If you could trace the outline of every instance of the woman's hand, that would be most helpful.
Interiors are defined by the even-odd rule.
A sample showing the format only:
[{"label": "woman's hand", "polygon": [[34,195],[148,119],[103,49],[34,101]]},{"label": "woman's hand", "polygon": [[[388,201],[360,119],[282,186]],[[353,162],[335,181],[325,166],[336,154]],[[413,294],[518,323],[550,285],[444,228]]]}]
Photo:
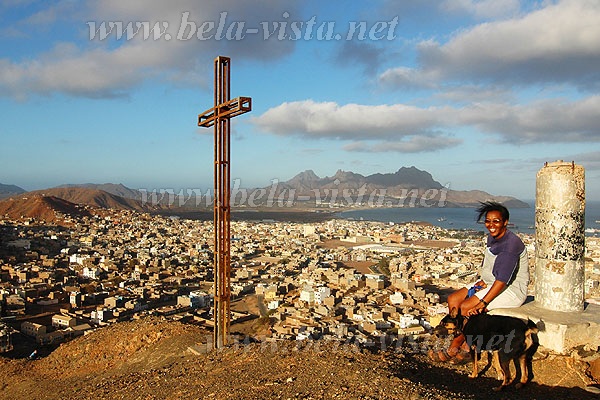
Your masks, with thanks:
[{"label": "woman's hand", "polygon": [[480,300],[474,307],[467,311],[467,316],[470,316],[482,313],[486,311],[486,306]]}]

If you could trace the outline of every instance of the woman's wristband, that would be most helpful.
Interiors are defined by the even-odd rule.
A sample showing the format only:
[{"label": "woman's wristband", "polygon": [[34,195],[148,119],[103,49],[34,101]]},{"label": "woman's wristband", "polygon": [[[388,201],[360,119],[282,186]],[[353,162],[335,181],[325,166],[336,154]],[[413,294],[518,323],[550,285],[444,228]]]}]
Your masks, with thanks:
[{"label": "woman's wristband", "polygon": [[487,307],[489,304],[489,302],[486,302],[483,298],[481,299],[480,300],[481,304],[482,303]]}]

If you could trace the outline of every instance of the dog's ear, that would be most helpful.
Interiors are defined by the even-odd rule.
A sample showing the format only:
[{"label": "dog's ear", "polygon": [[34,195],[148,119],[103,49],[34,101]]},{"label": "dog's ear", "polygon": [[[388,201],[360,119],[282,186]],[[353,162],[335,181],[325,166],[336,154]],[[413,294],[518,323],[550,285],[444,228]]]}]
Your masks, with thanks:
[{"label": "dog's ear", "polygon": [[453,307],[450,311],[450,315],[452,318],[456,318],[459,314],[459,309],[457,307]]}]

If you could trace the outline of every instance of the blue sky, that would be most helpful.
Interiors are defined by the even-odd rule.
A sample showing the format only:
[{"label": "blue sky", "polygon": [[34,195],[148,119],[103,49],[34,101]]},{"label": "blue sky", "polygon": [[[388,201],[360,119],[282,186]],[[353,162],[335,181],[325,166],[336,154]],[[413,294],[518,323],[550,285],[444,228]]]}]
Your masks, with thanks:
[{"label": "blue sky", "polygon": [[[252,96],[253,111],[232,120],[232,176],[246,188],[267,186],[274,180],[284,181],[309,168],[322,177],[334,175],[338,169],[364,174],[394,172],[406,165],[429,171],[435,180],[456,190],[484,190],[495,195],[510,195],[525,199],[534,198],[536,172],[548,161],[574,161],[585,168],[587,200],[600,200],[600,2],[596,0],[537,1],[499,0],[275,1],[269,0],[179,1],[117,0],[81,1],[4,0],[0,6],[0,182],[34,190],[70,183],[121,183],[133,189],[205,189],[212,186],[213,156],[212,129],[197,128],[197,115],[212,106],[213,59],[219,55],[231,57],[231,97]],[[124,30],[119,40],[116,29],[138,22],[159,28],[152,32]],[[102,38],[101,24],[114,30]]]}]

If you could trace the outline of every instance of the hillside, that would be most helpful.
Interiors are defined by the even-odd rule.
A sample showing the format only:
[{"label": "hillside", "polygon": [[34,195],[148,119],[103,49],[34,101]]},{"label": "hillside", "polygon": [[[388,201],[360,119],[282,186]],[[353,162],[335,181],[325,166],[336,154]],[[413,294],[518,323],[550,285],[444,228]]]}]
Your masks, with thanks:
[{"label": "hillside", "polygon": [[52,223],[61,222],[66,216],[79,217],[92,215],[88,210],[76,204],[55,196],[30,193],[0,201],[0,216],[7,216],[12,219],[18,219],[22,217],[29,218],[33,218]]},{"label": "hillside", "polygon": [[106,209],[129,210],[141,212],[146,212],[160,210],[162,207],[132,199],[123,197],[106,192],[102,190],[78,187],[62,187],[28,192],[20,195],[13,196],[9,199],[0,202],[2,208],[5,202],[11,201],[15,204],[21,204],[25,209],[30,206],[26,204],[30,199],[41,197],[61,199],[70,203],[91,206],[97,208]]},{"label": "hillside", "polygon": [[63,219],[60,215],[69,216],[88,216],[92,214],[99,214],[103,210],[127,210],[139,212],[157,212],[163,210],[162,206],[122,197],[101,190],[79,187],[63,187],[34,191],[12,196],[0,201],[0,216],[7,216],[12,219],[18,219],[22,217],[33,218],[48,222],[55,223]]},{"label": "hillside", "polygon": [[145,211],[146,209],[141,202],[131,199],[126,198],[109,193],[102,190],[86,188],[79,188],[70,187],[66,188],[55,188],[29,192],[29,194],[40,194],[48,196],[53,196],[78,204],[88,205],[101,208],[126,210]]},{"label": "hillside", "polygon": [[141,200],[142,196],[140,190],[131,189],[127,187],[122,184],[115,184],[109,183],[99,184],[88,183],[84,184],[67,184],[56,187],[59,188],[74,188],[93,189],[102,191],[110,194],[128,199]]},{"label": "hillside", "polygon": [[505,399],[509,398],[566,399],[597,398],[583,390],[585,364],[570,357],[555,356],[541,357],[533,361],[534,380],[517,393],[513,386],[501,394],[491,390],[497,383],[490,370],[475,380],[467,378],[471,367],[431,364],[425,355],[407,348],[388,348],[383,351],[365,351],[353,345],[321,342],[290,342],[239,344],[217,352],[201,353],[196,351],[198,343],[205,340],[210,333],[198,327],[150,317],[136,321],[120,323],[107,327],[64,344],[47,356],[33,361],[0,358],[0,399],[201,399],[455,399]]},{"label": "hillside", "polygon": [[[86,184],[67,184],[43,191],[51,191],[75,200],[79,197],[83,197],[86,204],[99,203],[107,203],[105,200],[99,201],[98,196],[98,192],[103,193],[102,197],[110,196],[113,200],[108,202],[112,204],[112,208],[124,209],[150,212],[176,209],[182,206],[187,209],[199,209],[198,205],[206,204],[206,200],[200,198],[196,199],[196,193],[193,191],[184,191],[175,194],[174,190],[152,190],[148,191],[132,189],[127,187],[122,184],[113,184],[109,183],[99,184],[88,183]],[[88,195],[82,196],[74,194],[82,191],[86,192],[95,191],[96,194],[92,196]],[[95,200],[88,200],[93,197]],[[102,204],[95,204],[104,207]]]}]

